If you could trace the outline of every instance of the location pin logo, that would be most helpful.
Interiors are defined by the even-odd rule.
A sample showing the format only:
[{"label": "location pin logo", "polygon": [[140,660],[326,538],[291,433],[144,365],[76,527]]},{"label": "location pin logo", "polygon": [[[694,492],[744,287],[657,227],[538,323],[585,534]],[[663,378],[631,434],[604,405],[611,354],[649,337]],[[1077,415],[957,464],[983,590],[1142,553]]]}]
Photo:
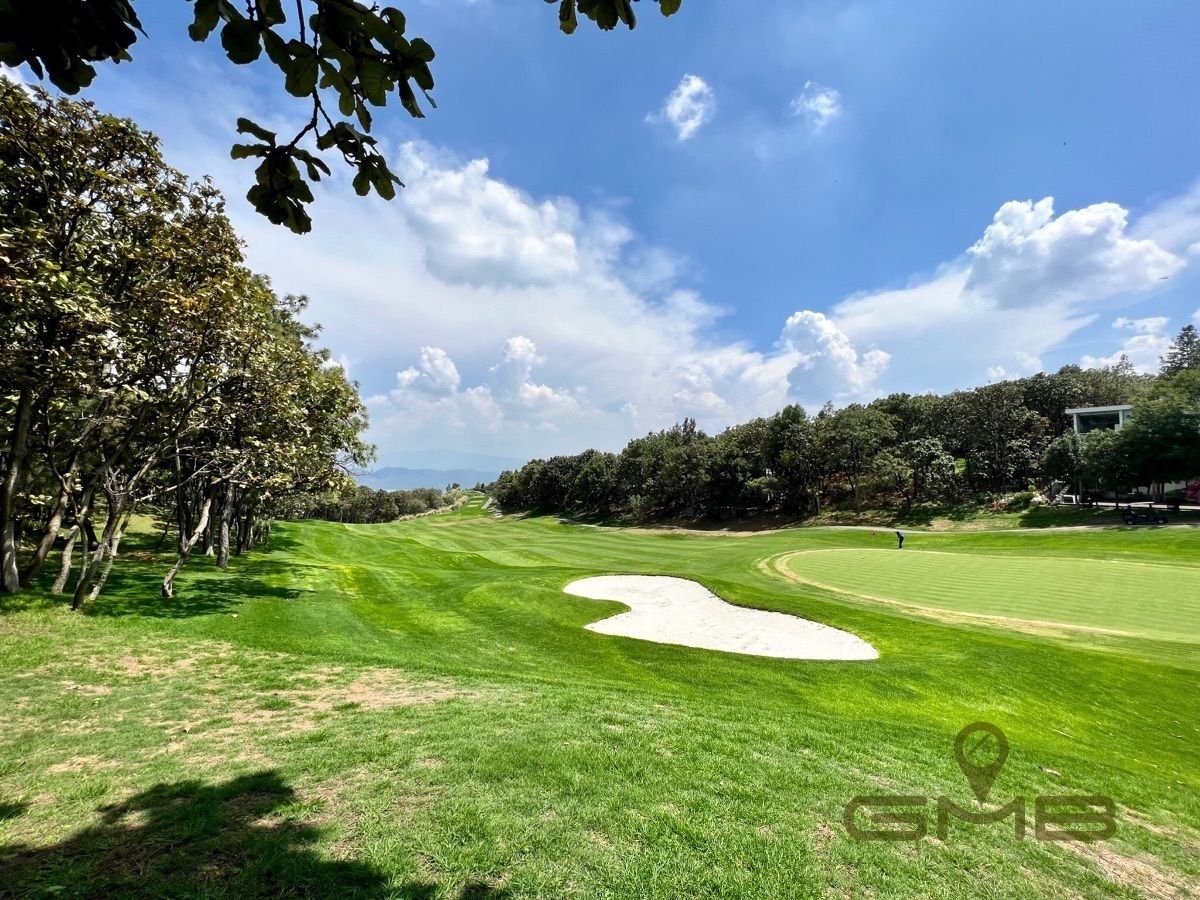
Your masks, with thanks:
[{"label": "location pin logo", "polygon": [[980,802],[985,800],[995,780],[1005,763],[1009,752],[1009,747],[1006,736],[1000,728],[993,724],[985,722],[978,722],[968,725],[959,732],[954,742],[955,758]]}]

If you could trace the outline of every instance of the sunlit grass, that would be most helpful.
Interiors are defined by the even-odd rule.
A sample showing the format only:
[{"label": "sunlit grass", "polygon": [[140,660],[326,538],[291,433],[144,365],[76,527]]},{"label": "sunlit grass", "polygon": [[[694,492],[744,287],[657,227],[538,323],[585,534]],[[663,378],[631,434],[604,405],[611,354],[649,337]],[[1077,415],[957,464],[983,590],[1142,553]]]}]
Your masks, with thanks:
[{"label": "sunlit grass", "polygon": [[[797,529],[743,537],[653,533],[563,525],[551,518],[495,519],[476,504],[453,515],[379,527],[302,523],[278,526],[270,550],[237,559],[227,574],[196,558],[171,603],[157,597],[160,562],[126,562],[91,615],[73,615],[52,599],[37,595],[0,617],[0,894],[229,896],[574,897],[1130,897],[1156,879],[1194,889],[1200,877],[1200,645],[1165,612],[1088,585],[1086,616],[1117,616],[1142,637],[1073,632],[1037,634],[985,621],[945,620],[853,595],[863,584],[947,603],[946,579],[980,571],[987,590],[971,606],[1035,602],[1023,581],[1006,594],[1006,560],[1043,560],[1050,574],[1075,560],[1139,562],[1196,585],[1200,531],[1181,529],[936,535],[884,555],[888,535],[835,529]],[[653,644],[589,632],[582,626],[622,608],[561,593],[574,578],[621,571],[694,577],[729,601],[790,612],[853,631],[881,649],[878,662],[839,663],[769,660]],[[1089,850],[1014,838],[1010,825],[956,827],[949,842],[859,843],[840,824],[844,803],[862,793],[945,794],[966,805],[972,795],[951,754],[959,728],[982,718],[1005,729],[1013,751],[993,790],[995,799],[1076,792],[1111,794],[1122,807],[1117,838]],[[790,581],[773,565],[787,553],[821,549],[844,558],[837,592]],[[1072,593],[1056,586],[1051,610],[1061,617]],[[962,561],[920,552],[926,540]]]}]

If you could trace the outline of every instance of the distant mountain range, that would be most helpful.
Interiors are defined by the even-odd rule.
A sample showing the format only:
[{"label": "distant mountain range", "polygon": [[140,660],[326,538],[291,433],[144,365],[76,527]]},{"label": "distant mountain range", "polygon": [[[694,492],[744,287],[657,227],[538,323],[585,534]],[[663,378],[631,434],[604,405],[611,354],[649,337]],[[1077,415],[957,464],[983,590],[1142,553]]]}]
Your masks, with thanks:
[{"label": "distant mountain range", "polygon": [[361,485],[384,490],[409,490],[417,488],[444,488],[450,484],[456,483],[467,489],[480,482],[489,483],[498,478],[499,472],[473,469],[418,469],[398,467],[382,467],[382,468],[355,476],[357,482]]}]

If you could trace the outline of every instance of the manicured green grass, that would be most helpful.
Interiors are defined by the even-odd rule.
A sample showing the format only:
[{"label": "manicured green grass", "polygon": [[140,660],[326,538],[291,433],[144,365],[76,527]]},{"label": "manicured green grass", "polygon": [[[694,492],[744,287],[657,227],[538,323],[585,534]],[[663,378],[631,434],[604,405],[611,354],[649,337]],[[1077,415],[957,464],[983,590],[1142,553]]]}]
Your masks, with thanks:
[{"label": "manicured green grass", "polygon": [[[269,550],[238,559],[227,574],[195,559],[171,603],[156,597],[162,562],[130,562],[115,572],[112,589],[88,615],[71,615],[56,599],[34,594],[6,607],[0,626],[0,895],[527,897],[1185,897],[1200,884],[1200,650],[1193,625],[1181,632],[1149,608],[1129,621],[1133,637],[1070,629],[1051,634],[865,600],[854,584],[832,591],[786,578],[788,553],[869,558],[877,595],[891,559],[903,556],[905,589],[926,582],[933,597],[947,572],[944,552],[983,572],[1019,562],[1059,574],[1078,560],[1174,573],[1196,585],[1200,529],[926,534],[884,559],[885,535],[846,529],[795,529],[741,537],[573,527],[548,518],[494,519],[475,502],[458,513],[387,526],[279,525]],[[581,576],[628,572],[695,577],[728,601],[799,614],[859,634],[881,650],[878,662],[837,663],[758,659],[604,636],[582,627],[622,607],[562,594],[562,586]],[[1118,834],[1102,845],[1016,840],[1011,825],[953,825],[948,841],[856,842],[841,824],[844,805],[859,794],[901,793],[974,801],[951,750],[955,733],[977,719],[1003,727],[1013,748],[990,799],[1077,793],[1111,794],[1120,807]],[[1090,617],[1125,623],[1129,604],[1092,586]],[[990,589],[970,604],[985,612],[1006,595]],[[1054,593],[1057,622],[1071,598]],[[130,547],[148,556],[152,539]]]},{"label": "manicured green grass", "polygon": [[798,580],[880,602],[894,602],[928,610],[945,610],[982,616],[1013,618],[1015,626],[1044,623],[1103,630],[1158,640],[1200,644],[1200,566],[1111,559],[1080,559],[1019,555],[1019,549],[1003,555],[914,549],[912,536],[907,550],[847,549],[790,553],[782,563]]}]

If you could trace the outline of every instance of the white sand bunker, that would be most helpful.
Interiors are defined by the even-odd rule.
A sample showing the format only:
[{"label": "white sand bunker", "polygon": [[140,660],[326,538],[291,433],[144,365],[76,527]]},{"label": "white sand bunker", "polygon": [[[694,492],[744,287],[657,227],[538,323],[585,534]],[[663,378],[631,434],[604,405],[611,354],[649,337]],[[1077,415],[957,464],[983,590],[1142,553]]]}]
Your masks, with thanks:
[{"label": "white sand bunker", "polygon": [[591,577],[573,582],[564,589],[566,593],[591,599],[621,601],[631,610],[585,626],[596,632],[690,647],[769,657],[823,660],[867,660],[879,657],[875,647],[851,633],[786,614],[740,607],[725,602],[696,582],[674,577],[625,575]]}]

